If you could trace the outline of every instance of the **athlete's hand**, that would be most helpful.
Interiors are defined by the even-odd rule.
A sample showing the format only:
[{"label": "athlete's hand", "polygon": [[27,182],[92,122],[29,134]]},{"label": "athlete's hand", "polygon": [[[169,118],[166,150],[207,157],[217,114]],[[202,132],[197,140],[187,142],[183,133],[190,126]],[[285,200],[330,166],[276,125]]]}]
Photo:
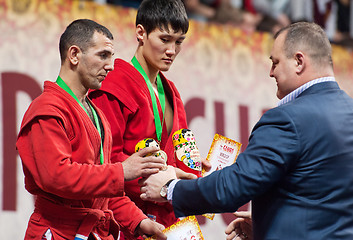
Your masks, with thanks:
[{"label": "athlete's hand", "polygon": [[188,173],[180,169],[175,167],[174,169],[177,177],[179,179],[195,179],[198,177],[194,174],[190,173]]},{"label": "athlete's hand", "polygon": [[161,157],[149,156],[145,156],[155,152],[159,150],[159,148],[154,146],[150,147],[144,148],[137,152],[133,154],[123,162],[122,162],[124,174],[124,181],[130,181],[136,179],[140,177],[147,177],[153,174],[158,172],[165,167],[165,161]]},{"label": "athlete's hand", "polygon": [[210,170],[212,167],[211,163],[209,163],[211,162],[205,159],[206,158],[201,158],[202,168],[204,170],[207,172],[210,171]]},{"label": "athlete's hand", "polygon": [[158,240],[166,240],[167,238],[167,237],[162,231],[164,228],[164,226],[147,218],[145,219],[143,219],[137,227],[135,231],[138,235],[144,237],[142,238],[146,238],[150,236],[156,235]]}]

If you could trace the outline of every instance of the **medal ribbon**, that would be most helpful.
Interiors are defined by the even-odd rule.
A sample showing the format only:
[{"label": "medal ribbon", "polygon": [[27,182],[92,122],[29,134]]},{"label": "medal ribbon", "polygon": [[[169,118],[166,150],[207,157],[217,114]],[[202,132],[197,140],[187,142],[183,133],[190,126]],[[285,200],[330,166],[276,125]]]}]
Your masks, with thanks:
[{"label": "medal ribbon", "polygon": [[[68,86],[62,79],[59,75],[56,81],[56,82],[59,86],[73,97],[85,111],[89,117],[89,115],[87,111],[84,107],[82,103],[80,102],[76,96]],[[102,136],[102,135],[97,113],[96,112],[89,102],[88,103],[88,104],[92,112],[94,119],[95,124],[100,136],[101,138]],[[102,141],[101,139],[100,148],[100,163],[102,164],[104,163],[103,146]]]},{"label": "medal ribbon", "polygon": [[138,61],[135,56],[134,56],[132,60],[131,61],[133,65],[139,72],[143,77],[148,87],[151,98],[154,116],[156,131],[157,139],[160,143],[161,139],[162,133],[162,127],[164,119],[165,105],[165,93],[164,91],[162,82],[159,73],[157,76],[157,89],[160,103],[162,110],[163,115],[163,119],[162,122],[161,122],[156,98],[151,81],[149,79],[146,73]]}]

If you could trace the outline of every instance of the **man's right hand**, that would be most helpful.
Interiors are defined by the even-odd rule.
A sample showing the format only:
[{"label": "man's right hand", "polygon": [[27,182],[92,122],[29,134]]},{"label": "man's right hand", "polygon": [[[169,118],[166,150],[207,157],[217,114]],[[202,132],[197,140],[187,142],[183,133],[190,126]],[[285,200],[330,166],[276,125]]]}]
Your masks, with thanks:
[{"label": "man's right hand", "polygon": [[166,170],[162,171],[161,170],[158,174],[154,174],[147,178],[143,178],[139,180],[139,182],[141,193],[140,198],[145,201],[150,201],[165,202],[168,200],[167,199],[161,196],[160,192],[162,188],[168,181],[173,179],[177,179],[177,176],[175,170],[175,169],[177,169],[172,166],[168,166]]},{"label": "man's right hand", "polygon": [[159,148],[152,146],[154,147],[149,147],[142,149],[138,152],[133,154],[123,162],[122,162],[124,174],[124,181],[130,181],[136,179],[140,177],[147,177],[152,174],[157,173],[165,167],[165,161],[161,157],[149,156],[145,156],[155,152],[159,150]]}]

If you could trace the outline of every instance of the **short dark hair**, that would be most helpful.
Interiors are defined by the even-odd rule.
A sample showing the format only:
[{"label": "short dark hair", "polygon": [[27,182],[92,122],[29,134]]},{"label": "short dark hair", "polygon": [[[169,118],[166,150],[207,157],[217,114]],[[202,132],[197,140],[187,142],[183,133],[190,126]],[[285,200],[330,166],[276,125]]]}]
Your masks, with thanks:
[{"label": "short dark hair", "polygon": [[287,58],[292,58],[295,52],[301,50],[306,51],[309,56],[313,59],[315,64],[330,64],[332,67],[331,45],[327,36],[325,32],[318,24],[310,22],[298,22],[290,25],[282,29],[274,35],[275,40],[281,33],[286,33],[284,44],[284,52]]},{"label": "short dark hair", "polygon": [[147,35],[157,28],[167,30],[169,29],[169,23],[175,33],[181,30],[183,34],[187,33],[189,26],[189,21],[186,12],[184,4],[181,0],[143,0],[138,10],[136,18],[136,27],[139,23],[146,29]]},{"label": "short dark hair", "polygon": [[94,21],[87,19],[78,19],[69,24],[64,32],[60,38],[59,47],[61,62],[64,62],[66,57],[67,51],[72,45],[77,45],[83,52],[89,48],[92,44],[92,38],[95,32],[101,33],[111,40],[113,40],[113,36],[111,32],[105,27],[99,24]]}]

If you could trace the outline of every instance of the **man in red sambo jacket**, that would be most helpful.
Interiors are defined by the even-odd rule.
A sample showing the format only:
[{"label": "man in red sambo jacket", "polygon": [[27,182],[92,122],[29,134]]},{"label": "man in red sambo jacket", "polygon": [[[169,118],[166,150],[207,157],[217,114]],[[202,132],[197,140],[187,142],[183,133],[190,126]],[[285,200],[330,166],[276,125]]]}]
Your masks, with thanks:
[{"label": "man in red sambo jacket", "polygon": [[[160,149],[156,148],[150,148],[133,155],[123,163],[110,164],[112,138],[110,127],[104,115],[87,97],[88,89],[98,89],[109,71],[113,70],[112,61],[114,50],[112,41],[113,37],[109,30],[93,21],[85,19],[81,19],[73,22],[67,27],[60,39],[61,68],[56,83],[47,81],[44,84],[44,92],[34,100],[26,112],[23,120],[16,145],[22,161],[25,178],[25,186],[28,191],[36,196],[35,209],[29,221],[25,239],[76,239],[95,239],[110,240],[117,239],[119,232],[119,227],[115,219],[132,234],[141,235],[149,235],[156,234],[165,239],[165,235],[161,232],[163,226],[148,219],[135,205],[130,199],[124,196],[124,182],[157,172],[164,167],[162,158],[142,156]],[[108,208],[109,198],[120,196],[110,210]],[[112,211],[119,217],[114,219]]]},{"label": "man in red sambo jacket", "polygon": [[[167,164],[176,167],[176,161],[172,137],[173,133],[182,128],[187,128],[186,115],[180,95],[173,82],[167,79],[161,72],[168,71],[180,51],[188,29],[189,23],[183,3],[179,0],[144,0],[139,7],[136,18],[136,38],[138,42],[137,49],[130,63],[121,59],[116,59],[114,65],[115,70],[109,73],[101,88],[89,93],[92,100],[105,114],[111,126],[113,139],[112,162],[123,162],[135,152],[135,145],[140,141],[146,138],[152,138],[158,141],[160,147],[167,154]],[[168,203],[145,202],[140,199],[140,187],[137,180],[125,183],[125,192],[148,217],[167,227],[178,221],[174,214],[172,205]],[[184,177],[197,177],[192,174],[183,174],[179,168],[178,171]],[[125,239],[133,239],[128,234],[124,231]]]}]

